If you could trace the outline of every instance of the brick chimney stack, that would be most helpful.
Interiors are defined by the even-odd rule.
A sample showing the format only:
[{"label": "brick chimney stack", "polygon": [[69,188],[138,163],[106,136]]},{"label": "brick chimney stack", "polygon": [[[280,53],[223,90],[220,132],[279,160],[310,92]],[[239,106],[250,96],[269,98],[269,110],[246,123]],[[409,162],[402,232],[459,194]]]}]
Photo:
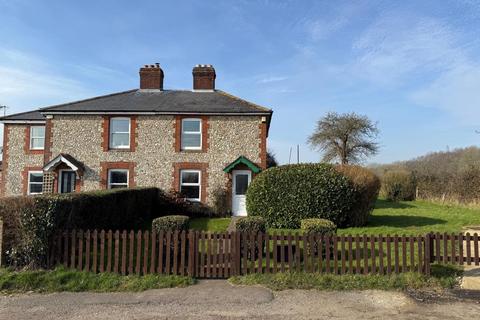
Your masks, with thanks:
[{"label": "brick chimney stack", "polygon": [[215,83],[216,75],[215,70],[212,65],[201,65],[199,64],[194,67],[192,72],[193,76],[193,90],[215,90]]},{"label": "brick chimney stack", "polygon": [[140,73],[140,89],[152,89],[163,90],[163,85],[164,75],[163,71],[160,67],[159,62],[154,65],[146,65],[140,68],[139,75]]}]

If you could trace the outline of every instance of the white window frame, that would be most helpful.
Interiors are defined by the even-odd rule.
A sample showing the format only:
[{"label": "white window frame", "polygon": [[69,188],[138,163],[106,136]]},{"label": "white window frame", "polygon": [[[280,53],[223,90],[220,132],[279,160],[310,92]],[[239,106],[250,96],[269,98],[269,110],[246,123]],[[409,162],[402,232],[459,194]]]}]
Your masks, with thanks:
[{"label": "white window frame", "polygon": [[[37,126],[30,126],[30,137],[29,142],[30,146],[30,150],[44,150],[45,140],[45,126],[35,125]],[[44,135],[42,136],[34,136],[33,133],[33,129],[38,127],[43,127],[44,129]],[[42,147],[36,147],[36,149],[33,145],[33,139],[43,139],[43,143]]]},{"label": "white window frame", "polygon": [[[179,185],[180,193],[182,192],[182,186],[198,186],[199,190],[199,194],[198,198],[185,198],[186,200],[194,202],[199,202],[201,201],[202,191],[202,186],[201,181],[202,183],[201,176],[201,170],[185,169],[181,169],[179,175],[180,173],[179,181],[180,187]],[[187,173],[198,173],[198,183],[183,183],[182,180],[182,175],[184,172]]]},{"label": "white window frame", "polygon": [[[131,135],[131,119],[127,117],[111,117],[109,121],[109,149],[130,149]],[[124,146],[112,146],[113,138],[112,138],[114,133],[118,133],[123,134],[128,133],[128,145]],[[128,126],[128,132],[113,132],[112,127],[113,129],[113,125],[112,125],[115,120],[127,120],[129,125]]]},{"label": "white window frame", "polygon": [[[43,176],[44,172],[42,171],[28,171],[28,181],[27,190],[27,194],[30,195],[42,194],[42,192],[30,192],[30,185],[33,184],[37,184],[35,185],[41,184],[42,186],[42,191],[43,189]],[[31,182],[31,174],[37,174],[40,173],[42,174],[42,181],[41,183],[37,182]]]},{"label": "white window frame", "polygon": [[127,180],[126,184],[125,188],[128,188],[129,186],[129,169],[108,169],[107,176],[108,174],[108,182],[107,187],[108,189],[112,189],[111,186],[113,185],[124,186],[125,184],[123,183],[111,183],[111,173],[114,172],[126,172]]},{"label": "white window frame", "polygon": [[[181,149],[184,150],[202,150],[202,139],[203,141],[202,132],[202,125],[203,127],[202,119],[198,118],[184,118],[183,120],[182,118],[181,129]],[[183,142],[184,140],[184,134],[199,134],[200,136],[200,144],[198,147],[184,146]],[[199,132],[197,131],[184,131],[184,122],[186,121],[198,121],[200,125],[199,126]]]}]

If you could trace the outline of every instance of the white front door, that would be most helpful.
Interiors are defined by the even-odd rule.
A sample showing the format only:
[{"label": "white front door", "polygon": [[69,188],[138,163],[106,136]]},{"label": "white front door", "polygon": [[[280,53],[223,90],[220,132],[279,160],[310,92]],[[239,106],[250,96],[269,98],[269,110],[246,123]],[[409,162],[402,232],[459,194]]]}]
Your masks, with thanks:
[{"label": "white front door", "polygon": [[251,180],[251,171],[247,170],[233,170],[232,173],[233,177],[232,194],[232,212],[234,216],[247,216],[246,203],[246,192]]}]

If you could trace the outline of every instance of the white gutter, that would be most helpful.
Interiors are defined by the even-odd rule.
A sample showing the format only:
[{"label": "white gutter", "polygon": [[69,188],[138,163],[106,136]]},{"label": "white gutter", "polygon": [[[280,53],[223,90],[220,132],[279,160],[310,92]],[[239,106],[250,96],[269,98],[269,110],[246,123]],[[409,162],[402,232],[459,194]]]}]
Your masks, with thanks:
[{"label": "white gutter", "polygon": [[266,112],[250,113],[220,112],[222,113],[216,112],[209,113],[203,112],[145,112],[141,111],[131,112],[111,111],[101,112],[68,112],[51,111],[47,112],[40,112],[44,115],[107,115],[111,114],[116,115],[216,115],[220,116],[229,115],[247,115],[252,116],[269,115],[272,113]]}]

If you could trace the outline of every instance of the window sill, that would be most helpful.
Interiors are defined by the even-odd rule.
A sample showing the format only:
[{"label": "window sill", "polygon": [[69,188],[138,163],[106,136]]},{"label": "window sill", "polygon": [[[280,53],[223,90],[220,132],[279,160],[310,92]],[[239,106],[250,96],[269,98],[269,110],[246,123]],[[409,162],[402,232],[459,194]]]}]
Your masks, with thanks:
[{"label": "window sill", "polygon": [[121,149],[123,148],[121,148],[117,149],[113,148],[110,148],[106,151],[111,152],[132,152],[134,151],[130,148]]},{"label": "window sill", "polygon": [[201,149],[182,149],[178,152],[181,153],[202,153],[206,152],[205,150]]}]

